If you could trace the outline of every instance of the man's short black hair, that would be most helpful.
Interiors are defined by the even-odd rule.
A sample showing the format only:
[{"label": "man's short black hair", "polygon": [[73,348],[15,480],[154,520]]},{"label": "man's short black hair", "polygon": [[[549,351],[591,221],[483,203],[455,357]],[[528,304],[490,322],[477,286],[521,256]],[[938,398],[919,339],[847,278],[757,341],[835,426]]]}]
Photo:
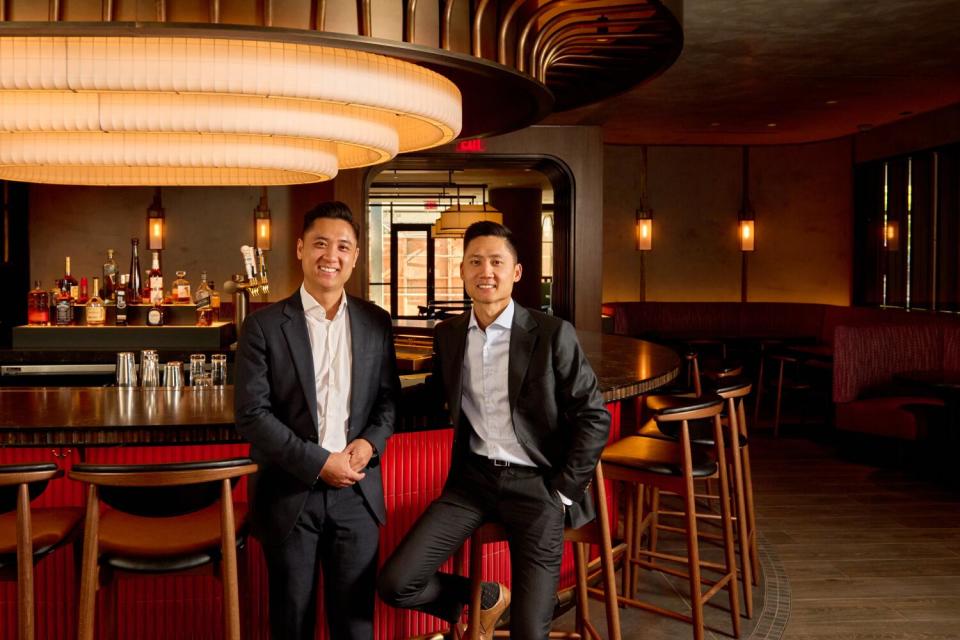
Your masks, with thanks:
[{"label": "man's short black hair", "polygon": [[470,242],[477,237],[490,236],[499,237],[504,239],[509,250],[514,258],[515,262],[519,262],[518,255],[513,239],[513,235],[509,228],[502,224],[490,221],[481,221],[471,224],[465,231],[463,242],[464,253],[466,253],[466,249]]},{"label": "man's short black hair", "polygon": [[343,220],[349,223],[354,232],[355,240],[359,243],[360,230],[359,226],[356,222],[350,209],[346,204],[340,201],[327,201],[319,204],[304,215],[301,237],[305,236],[306,232],[311,228],[315,220],[322,218],[326,218]]}]

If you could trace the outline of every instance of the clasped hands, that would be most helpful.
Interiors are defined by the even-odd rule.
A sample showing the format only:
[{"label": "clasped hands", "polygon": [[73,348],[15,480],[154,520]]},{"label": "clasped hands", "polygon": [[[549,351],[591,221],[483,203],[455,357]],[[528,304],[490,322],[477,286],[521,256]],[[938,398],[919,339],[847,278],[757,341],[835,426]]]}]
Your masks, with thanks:
[{"label": "clasped hands", "polygon": [[368,464],[373,455],[373,448],[369,441],[362,438],[356,438],[348,444],[342,452],[335,452],[330,454],[320,472],[320,479],[329,486],[340,488],[348,487],[363,479],[365,475],[362,471]]}]

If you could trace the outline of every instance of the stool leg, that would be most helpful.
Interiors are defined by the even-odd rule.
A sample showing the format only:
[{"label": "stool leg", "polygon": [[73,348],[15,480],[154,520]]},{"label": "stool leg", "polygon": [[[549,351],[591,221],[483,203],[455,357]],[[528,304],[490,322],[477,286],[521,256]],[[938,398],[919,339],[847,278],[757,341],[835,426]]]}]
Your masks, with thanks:
[{"label": "stool leg", "polygon": [[600,544],[601,563],[604,576],[606,617],[609,640],[621,640],[618,598],[617,597],[615,571],[612,552],[612,543],[609,516],[602,469],[602,462],[595,468],[594,491],[594,496],[597,507],[597,516],[601,539]]},{"label": "stool leg", "polygon": [[240,640],[239,599],[237,571],[235,524],[232,496],[232,488],[230,480],[225,478],[222,482],[221,501],[221,515],[222,573],[221,577],[223,592],[224,633],[228,640]]},{"label": "stool leg", "polygon": [[576,597],[575,628],[582,638],[587,638],[587,622],[589,619],[589,606],[586,564],[586,556],[583,543],[575,542],[572,544],[575,558],[576,580]]},{"label": "stool leg", "polygon": [[[749,440],[741,451],[741,455],[744,483],[745,503],[747,514],[746,525],[750,547],[753,583],[755,587],[759,585],[759,578],[760,566],[757,549],[754,501],[752,486],[752,478],[750,462],[749,445]],[[747,434],[743,403],[738,406],[741,433]]]},{"label": "stool leg", "polygon": [[743,481],[742,466],[739,444],[738,414],[736,404],[733,398],[728,398],[729,430],[728,442],[731,455],[731,465],[734,477],[734,489],[735,511],[737,524],[736,537],[739,546],[741,570],[741,575],[746,617],[752,619],[753,612],[752,589],[752,565],[749,542],[749,529],[744,497],[745,490]]},{"label": "stool leg", "polygon": [[729,577],[728,588],[733,630],[733,636],[739,638],[740,630],[739,600],[737,576],[737,567],[734,549],[730,503],[729,486],[723,442],[721,420],[718,414],[714,419],[714,433],[717,455],[721,502],[721,521],[723,525],[723,538],[726,570]]},{"label": "stool leg", "polygon": [[478,623],[478,619],[482,604],[481,600],[482,592],[482,545],[471,540],[470,559],[470,578],[471,598],[468,616],[468,625],[467,638],[470,640],[479,640],[480,628]]},{"label": "stool leg", "polygon": [[753,417],[755,424],[759,419],[760,410],[761,404],[761,400],[764,389],[764,379],[765,357],[763,351],[761,351],[759,362],[756,387],[755,391],[756,391]]},{"label": "stool leg", "polygon": [[96,487],[89,484],[87,492],[87,508],[84,527],[83,555],[80,597],[80,607],[78,625],[78,640],[93,640],[97,585],[99,508]]},{"label": "stool leg", "polygon": [[[651,500],[649,510],[650,523],[648,526],[649,550],[656,552],[658,540],[659,508],[660,495],[658,487],[651,487]],[[694,499],[693,494],[691,491],[691,499]]]},{"label": "stool leg", "polygon": [[633,573],[633,561],[636,551],[636,537],[638,501],[639,487],[631,484],[627,489],[624,523],[624,537],[626,544],[622,566],[622,593],[628,597],[632,597]]},{"label": "stool leg", "polygon": [[[686,523],[690,594],[693,631],[695,640],[704,640],[703,602],[701,583],[699,548],[693,475],[692,468],[692,455],[688,424],[684,419],[681,430],[681,443],[683,450],[684,496]],[[651,515],[656,513],[655,509]]]},{"label": "stool leg", "polygon": [[19,640],[34,640],[34,592],[33,581],[34,573],[29,486],[25,483],[18,485],[17,498],[16,526],[17,540],[17,566],[18,636]]}]

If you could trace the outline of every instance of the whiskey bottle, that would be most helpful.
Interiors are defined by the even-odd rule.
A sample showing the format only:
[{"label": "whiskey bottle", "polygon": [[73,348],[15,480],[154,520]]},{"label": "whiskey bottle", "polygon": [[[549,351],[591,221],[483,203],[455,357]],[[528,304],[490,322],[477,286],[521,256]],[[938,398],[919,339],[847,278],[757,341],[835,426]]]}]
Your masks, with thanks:
[{"label": "whiskey bottle", "polygon": [[148,310],[147,314],[146,323],[149,326],[163,326],[164,322],[164,311],[160,302],[158,302]]},{"label": "whiskey bottle", "polygon": [[211,305],[211,298],[210,300],[211,291],[206,281],[207,273],[203,270],[201,273],[200,283],[194,293],[194,300],[196,307],[197,319],[196,326],[209,326],[212,322],[213,311]]},{"label": "whiskey bottle", "polygon": [[191,295],[191,289],[189,281],[185,278],[186,272],[181,270],[176,272],[177,278],[173,283],[173,302],[177,304],[191,304],[193,301]]},{"label": "whiskey bottle", "polygon": [[120,276],[119,282],[115,290],[116,306],[116,314],[115,321],[116,325],[121,326],[127,325],[127,312],[128,290],[127,282],[128,278],[127,273]]},{"label": "whiskey bottle", "polygon": [[103,300],[98,294],[99,288],[99,278],[93,278],[93,294],[86,306],[85,311],[85,318],[87,326],[101,326],[105,323],[106,315],[106,311]]},{"label": "whiskey bottle", "polygon": [[219,321],[220,317],[221,298],[219,293],[215,288],[215,282],[211,279],[208,283],[210,290],[210,304],[212,311],[212,321]]},{"label": "whiskey bottle", "polygon": [[159,261],[159,253],[154,250],[152,260],[152,266],[149,272],[149,281],[150,293],[149,300],[152,305],[157,306],[162,304],[164,295],[163,286],[163,278]]},{"label": "whiskey bottle", "polygon": [[63,278],[60,282],[60,289],[65,290],[71,299],[75,299],[79,296],[78,284],[77,280],[71,275],[71,259],[68,255],[65,259],[65,274]]},{"label": "whiskey bottle", "polygon": [[128,303],[136,304],[141,302],[141,292],[142,284],[140,271],[139,250],[139,238],[131,238],[131,258],[129,274],[128,291]]},{"label": "whiskey bottle", "polygon": [[117,279],[118,275],[118,266],[114,259],[114,249],[107,249],[107,260],[103,265],[103,276],[102,289],[99,293],[100,297],[105,300],[115,300],[114,292],[118,283]]},{"label": "whiskey bottle", "polygon": [[68,326],[73,324],[73,309],[70,294],[68,288],[61,288],[58,293],[56,302],[55,323],[58,326]]},{"label": "whiskey bottle", "polygon": [[50,297],[48,292],[41,288],[40,281],[36,280],[34,289],[28,293],[28,324],[38,326],[50,325]]}]

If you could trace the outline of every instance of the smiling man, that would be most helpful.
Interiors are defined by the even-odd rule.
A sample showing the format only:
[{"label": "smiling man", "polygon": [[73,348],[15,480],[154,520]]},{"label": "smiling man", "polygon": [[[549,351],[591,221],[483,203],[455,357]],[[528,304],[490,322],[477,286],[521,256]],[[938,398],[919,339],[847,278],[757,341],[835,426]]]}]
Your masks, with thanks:
[{"label": "smiling man", "polygon": [[346,204],[328,201],[307,212],[296,248],[303,270],[303,284],[291,297],[251,314],[244,323],[237,355],[235,390],[235,418],[238,431],[251,442],[251,455],[261,468],[250,483],[252,532],[262,541],[269,574],[271,636],[277,639],[311,639],[315,638],[318,562],[324,573],[324,598],[330,636],[339,640],[372,640],[379,525],[386,519],[379,459],[394,428],[399,384],[389,314],[370,303],[345,294],[344,287],[359,258],[359,231]]},{"label": "smiling man", "polygon": [[461,275],[473,305],[472,311],[438,325],[435,330],[433,372],[426,387],[427,402],[445,404],[454,427],[453,455],[448,479],[440,497],[434,501],[384,566],[378,584],[382,598],[393,606],[417,609],[455,623],[470,595],[468,578],[438,572],[438,568],[485,521],[501,522],[507,533],[511,556],[512,593],[497,583],[484,583],[479,621],[481,639],[493,638],[493,630],[506,608],[511,606],[511,637],[517,640],[542,640],[549,635],[561,560],[564,522],[578,528],[593,518],[593,508],[586,490],[609,432],[610,418],[597,387],[597,380],[580,347],[573,327],[566,321],[518,306],[512,299],[513,286],[523,275],[509,229],[500,224],[482,222],[471,225],[465,233]]}]

